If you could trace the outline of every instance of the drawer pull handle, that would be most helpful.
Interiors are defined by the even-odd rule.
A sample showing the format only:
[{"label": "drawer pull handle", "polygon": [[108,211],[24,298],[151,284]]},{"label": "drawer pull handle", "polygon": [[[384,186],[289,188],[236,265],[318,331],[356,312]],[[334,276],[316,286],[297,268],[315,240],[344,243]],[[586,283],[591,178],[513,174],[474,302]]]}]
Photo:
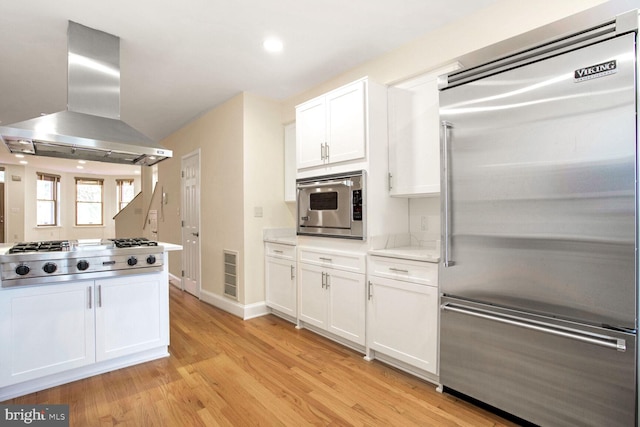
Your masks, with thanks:
[{"label": "drawer pull handle", "polygon": [[274,249],[273,251],[274,253],[283,254],[283,251],[281,250],[276,250]]},{"label": "drawer pull handle", "polygon": [[332,260],[331,258],[321,257],[318,258],[323,261],[331,262]]},{"label": "drawer pull handle", "polygon": [[404,273],[408,274],[409,272],[408,270],[395,268],[390,267],[389,270],[398,273]]},{"label": "drawer pull handle", "polygon": [[443,311],[449,311],[461,314],[480,318],[540,332],[563,337],[604,347],[623,352],[626,351],[626,342],[624,339],[588,332],[566,327],[560,327],[546,322],[523,319],[520,319],[515,316],[492,314],[481,309],[477,309],[449,303],[446,303],[440,306]]}]

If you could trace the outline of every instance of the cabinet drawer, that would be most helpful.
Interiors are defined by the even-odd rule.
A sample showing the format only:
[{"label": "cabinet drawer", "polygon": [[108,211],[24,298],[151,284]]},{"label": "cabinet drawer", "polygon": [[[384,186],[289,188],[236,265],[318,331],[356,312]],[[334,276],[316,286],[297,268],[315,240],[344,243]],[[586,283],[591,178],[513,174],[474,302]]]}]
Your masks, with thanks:
[{"label": "cabinet drawer", "polygon": [[365,254],[363,253],[340,251],[317,250],[313,248],[305,247],[301,247],[299,253],[299,261],[315,265],[359,273],[365,274]]},{"label": "cabinet drawer", "polygon": [[291,260],[295,260],[295,255],[296,247],[294,246],[284,244],[272,243],[265,243],[265,255],[268,256]]},{"label": "cabinet drawer", "polygon": [[369,262],[368,273],[373,276],[384,277],[438,287],[438,264],[432,263],[406,260],[376,256],[369,256]]}]

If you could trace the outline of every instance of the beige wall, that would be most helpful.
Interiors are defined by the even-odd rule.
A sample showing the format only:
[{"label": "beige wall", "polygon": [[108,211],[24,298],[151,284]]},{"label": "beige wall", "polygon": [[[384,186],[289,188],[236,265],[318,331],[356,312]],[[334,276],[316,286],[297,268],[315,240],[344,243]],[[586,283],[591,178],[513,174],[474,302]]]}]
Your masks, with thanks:
[{"label": "beige wall", "polygon": [[[167,194],[168,203],[164,207],[164,218],[159,218],[158,228],[159,240],[180,244],[182,240],[181,233],[181,185],[180,170],[182,157],[200,148],[201,167],[200,198],[201,226],[200,230],[201,252],[201,287],[203,291],[223,295],[223,280],[222,259],[223,249],[239,250],[242,256],[244,234],[243,225],[243,100],[244,96],[241,94],[202,116],[162,141],[162,145],[173,151],[173,157],[160,163],[158,184]],[[170,257],[170,273],[180,276],[180,265],[176,257]]]},{"label": "beige wall", "polygon": [[[199,148],[201,165],[201,246],[202,250],[201,283],[202,290],[219,296],[223,295],[222,253],[225,248],[240,252],[239,262],[240,276],[238,299],[244,305],[264,301],[263,228],[293,226],[293,219],[283,199],[283,137],[279,102],[243,93],[197,119],[163,141],[163,145],[174,151],[174,157],[159,164],[159,185],[168,195],[168,202],[164,207],[164,217],[159,219],[159,240],[181,244],[180,215],[181,185],[180,178],[180,158]],[[170,257],[170,271],[179,277],[181,265],[177,257]],[[262,217],[255,217],[256,208],[262,209]],[[152,209],[158,208],[152,202]]]},{"label": "beige wall", "polygon": [[[5,165],[5,219],[6,223],[5,228],[5,242],[9,243],[25,241],[25,167],[20,165]],[[14,182],[13,177],[20,180]]]},{"label": "beige wall", "polygon": [[[241,301],[248,304],[264,301],[264,256],[263,229],[277,227],[294,227],[294,219],[284,200],[284,142],[283,127],[280,120],[280,103],[275,101],[245,93],[244,124],[244,205],[245,230],[244,243],[245,287]],[[255,208],[262,209],[262,217],[256,217]]]},{"label": "beige wall", "polygon": [[295,105],[361,77],[366,76],[381,84],[389,84],[409,78],[450,63],[456,58],[479,49],[520,34],[605,2],[604,0],[540,0],[536,1],[522,0],[499,0],[488,7],[429,33],[400,48],[354,68],[302,93],[283,101],[283,123],[289,122],[295,119]]}]

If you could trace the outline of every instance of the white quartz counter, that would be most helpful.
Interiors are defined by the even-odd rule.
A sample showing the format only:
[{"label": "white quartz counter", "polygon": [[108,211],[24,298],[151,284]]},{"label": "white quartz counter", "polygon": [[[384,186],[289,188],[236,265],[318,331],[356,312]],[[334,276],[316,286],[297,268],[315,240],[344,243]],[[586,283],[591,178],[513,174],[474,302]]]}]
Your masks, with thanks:
[{"label": "white quartz counter", "polygon": [[163,246],[164,250],[168,252],[171,251],[175,251],[182,250],[184,246],[180,245],[166,242],[158,242],[158,245]]},{"label": "white quartz counter", "polygon": [[435,249],[415,246],[407,246],[401,247],[379,249],[373,249],[368,251],[369,256],[370,255],[418,261],[437,263],[440,261],[439,251]]},{"label": "white quartz counter", "polygon": [[263,238],[264,242],[284,244],[286,245],[295,246],[297,245],[297,237],[294,228],[274,228],[272,229],[263,229]]},{"label": "white quartz counter", "polygon": [[431,240],[426,236],[416,233],[408,233],[404,234],[374,236],[371,240],[371,248],[368,252],[369,255],[417,261],[436,263],[440,262],[440,242],[437,240]]}]

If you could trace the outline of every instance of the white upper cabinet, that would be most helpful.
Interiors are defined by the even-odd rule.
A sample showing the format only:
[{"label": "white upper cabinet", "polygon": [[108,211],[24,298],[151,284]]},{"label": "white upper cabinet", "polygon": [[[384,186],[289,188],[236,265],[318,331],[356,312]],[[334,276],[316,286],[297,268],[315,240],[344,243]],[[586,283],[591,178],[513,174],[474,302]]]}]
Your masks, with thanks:
[{"label": "white upper cabinet", "polygon": [[298,170],[365,158],[366,148],[366,129],[365,80],[360,80],[303,103],[296,107],[296,131],[297,165]]},{"label": "white upper cabinet", "polygon": [[438,76],[461,68],[458,62],[389,87],[388,92],[389,148],[389,184],[391,196],[408,197],[420,197],[438,195],[440,191],[440,173],[439,106],[437,80]]}]

